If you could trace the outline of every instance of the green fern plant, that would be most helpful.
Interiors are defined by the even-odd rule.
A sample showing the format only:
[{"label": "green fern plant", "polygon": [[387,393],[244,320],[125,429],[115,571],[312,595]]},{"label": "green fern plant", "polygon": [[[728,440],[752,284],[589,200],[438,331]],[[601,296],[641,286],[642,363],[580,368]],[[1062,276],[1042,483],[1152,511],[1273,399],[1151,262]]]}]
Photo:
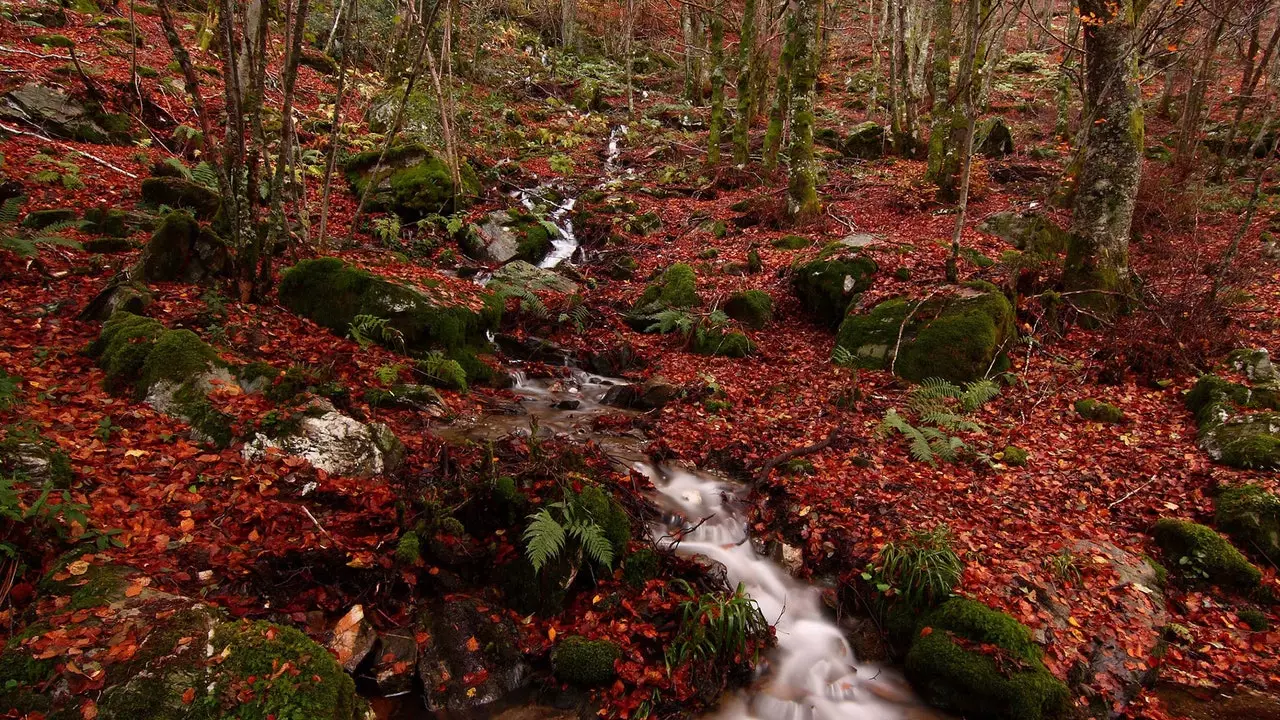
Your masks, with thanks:
[{"label": "green fern plant", "polygon": [[467,375],[465,370],[459,362],[446,356],[441,351],[431,351],[422,357],[417,363],[417,370],[423,374],[430,384],[440,387],[450,388],[463,391],[467,390]]},{"label": "green fern plant", "polygon": [[17,376],[12,376],[0,369],[0,411],[8,410],[17,405],[18,399],[18,393],[21,383],[21,378]]},{"label": "green fern plant", "polygon": [[218,179],[216,171],[208,162],[202,161],[192,168],[189,174],[189,178],[194,182],[214,190],[218,189]]},{"label": "green fern plant", "polygon": [[374,372],[375,377],[378,382],[383,385],[394,385],[399,379],[401,374],[406,367],[402,362],[389,365],[384,365],[377,368]]},{"label": "green fern plant", "polygon": [[567,548],[572,550],[573,562],[575,568],[584,556],[597,564],[611,568],[614,560],[614,551],[601,523],[604,519],[595,517],[577,495],[571,494],[566,500],[554,503],[529,516],[530,523],[523,535],[526,555],[536,572],[541,572],[544,567],[562,555]]},{"label": "green fern plant", "polygon": [[0,248],[12,252],[20,257],[27,258],[37,257],[41,246],[50,245],[82,250],[82,245],[78,242],[57,234],[69,229],[75,229],[83,226],[83,221],[66,221],[53,224],[34,232],[17,227],[17,219],[25,197],[19,196],[6,200],[0,207]]},{"label": "green fern plant", "polygon": [[531,315],[540,320],[550,319],[551,311],[540,297],[526,288],[503,285],[499,290],[501,298],[504,302],[511,297],[519,299],[521,312]]},{"label": "green fern plant", "polygon": [[886,413],[876,432],[883,438],[897,433],[908,439],[910,455],[916,460],[936,466],[938,459],[954,463],[967,453],[980,459],[988,458],[985,454],[974,451],[960,439],[949,434],[955,432],[980,433],[982,426],[966,417],[999,394],[999,388],[993,381],[985,379],[968,383],[962,387],[940,378],[928,378],[911,390],[906,400],[906,410],[912,421],[893,408]]},{"label": "green fern plant", "polygon": [[401,230],[401,225],[399,217],[393,214],[389,214],[378,218],[373,221],[373,227],[374,235],[384,244],[390,244],[399,238]]},{"label": "green fern plant", "polygon": [[354,317],[348,328],[348,336],[364,349],[373,344],[378,343],[404,351],[404,335],[397,329],[391,326],[388,319],[369,314],[361,314]]}]

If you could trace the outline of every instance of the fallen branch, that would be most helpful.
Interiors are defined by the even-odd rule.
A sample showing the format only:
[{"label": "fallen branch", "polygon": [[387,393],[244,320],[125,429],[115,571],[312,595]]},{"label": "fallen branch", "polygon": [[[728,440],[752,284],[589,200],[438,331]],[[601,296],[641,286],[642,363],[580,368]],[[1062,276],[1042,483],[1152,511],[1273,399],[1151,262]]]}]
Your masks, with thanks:
[{"label": "fallen branch", "polygon": [[901,342],[905,328],[916,313],[936,292],[935,290],[926,295],[904,318],[898,330],[897,336],[892,355],[889,372],[894,373],[896,366],[896,361],[900,348]]},{"label": "fallen branch", "polygon": [[103,159],[84,151],[37,133],[25,131],[0,123],[0,130],[34,138],[59,146],[63,149],[83,156],[130,178],[136,179],[137,175],[129,172]]},{"label": "fallen branch", "polygon": [[71,60],[71,56],[65,56],[54,54],[47,54],[37,53],[20,49],[10,48],[4,46],[0,46],[0,52],[26,55],[42,59]]},{"label": "fallen branch", "polygon": [[758,483],[763,483],[775,467],[796,458],[815,453],[825,449],[833,443],[838,433],[838,425],[830,431],[825,439],[810,445],[784,452],[771,458],[764,463],[754,479]]}]

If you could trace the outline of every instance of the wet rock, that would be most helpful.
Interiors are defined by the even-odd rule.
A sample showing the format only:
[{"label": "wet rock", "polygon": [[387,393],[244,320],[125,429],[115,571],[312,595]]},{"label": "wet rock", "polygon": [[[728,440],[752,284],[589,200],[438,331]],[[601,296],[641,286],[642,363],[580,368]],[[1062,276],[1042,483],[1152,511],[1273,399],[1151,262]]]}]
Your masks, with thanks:
[{"label": "wet rock", "polygon": [[680,393],[680,388],[660,376],[655,376],[642,383],[612,386],[606,393],[602,401],[606,405],[630,409],[648,410],[660,408],[676,398]]},{"label": "wet rock", "polygon": [[1058,226],[1044,214],[1032,211],[1020,213],[1010,211],[995,213],[985,219],[978,227],[979,231],[991,234],[1011,244],[1016,248],[1030,253],[1042,255],[1054,255],[1065,251],[1069,234]]},{"label": "wet rock", "polygon": [[524,260],[515,260],[507,263],[493,273],[490,287],[497,289],[503,286],[517,288],[531,292],[550,291],[565,294],[578,293],[579,287],[577,283],[552,269],[540,268]]},{"label": "wet rock", "polygon": [[349,673],[353,673],[369,655],[378,639],[377,633],[365,616],[362,605],[357,604],[352,606],[348,612],[336,623],[326,647],[334,653],[338,663]]},{"label": "wet rock", "polygon": [[519,267],[507,273],[509,280],[516,282],[538,279],[554,283],[554,279],[531,271],[538,269],[530,264],[541,260],[552,248],[552,239],[560,234],[555,226],[521,209],[514,208],[509,210],[490,213],[483,222],[464,238],[463,249],[469,256],[482,262],[506,263],[517,258],[526,261],[527,267]]},{"label": "wet rock", "polygon": [[1001,291],[990,283],[976,281],[949,288],[944,288],[921,300],[899,297],[881,303],[868,312],[851,315],[841,323],[836,344],[845,349],[859,367],[886,369],[892,365],[898,375],[917,382],[934,376],[956,382],[967,382],[986,376],[989,371],[1000,371],[1005,346],[1014,336],[1014,310]]},{"label": "wet rock", "polygon": [[199,284],[208,282],[230,271],[230,255],[225,242],[186,212],[172,212],[167,216],[144,247],[133,275],[143,282],[179,281]]},{"label": "wet rock", "polygon": [[519,649],[520,631],[516,624],[499,609],[475,598],[454,596],[449,602],[426,609],[420,613],[418,628],[427,634],[429,640],[421,647],[417,667],[423,690],[423,699],[426,709],[433,712],[448,710],[459,711],[486,707],[527,683],[530,669]]},{"label": "wet rock", "polygon": [[799,577],[804,568],[804,559],[802,549],[785,543],[781,543],[778,548],[778,562],[786,572],[794,577]]},{"label": "wet rock", "polygon": [[435,389],[429,386],[414,384],[396,384],[389,388],[367,388],[364,394],[364,400],[372,407],[431,411],[443,409],[445,404],[443,399]]},{"label": "wet rock", "polygon": [[609,377],[618,377],[629,371],[644,367],[644,362],[631,344],[623,343],[600,351],[588,353],[584,359],[585,364],[592,372]]},{"label": "wet rock", "polygon": [[255,459],[272,447],[306,459],[315,467],[331,474],[365,477],[393,471],[402,462],[405,451],[404,446],[386,426],[379,423],[365,424],[340,413],[327,400],[315,400],[294,431],[289,434],[274,438],[259,433],[244,446],[243,453],[247,459]]},{"label": "wet rock", "polygon": [[554,403],[553,408],[560,410],[577,410],[581,404],[580,400],[573,399],[571,400],[562,400]]},{"label": "wet rock", "polygon": [[412,144],[390,148],[383,156],[379,148],[355,155],[346,163],[346,175],[356,196],[361,196],[371,183],[366,204],[370,209],[393,212],[406,220],[415,220],[431,214],[450,214],[467,206],[480,190],[478,179],[469,164],[463,161],[460,168],[461,186],[456,188],[449,168],[443,159],[422,145]]},{"label": "wet rock", "polygon": [[567,360],[570,354],[568,350],[556,343],[540,338],[532,336],[517,337],[509,334],[499,334],[495,339],[499,348],[507,357],[517,360],[540,362],[551,364],[567,364]]},{"label": "wet rock", "polygon": [[375,663],[372,669],[373,680],[380,693],[387,696],[407,693],[413,689],[414,679],[418,658],[418,648],[413,632],[406,630],[399,630],[386,633],[381,636]]},{"label": "wet rock", "polygon": [[846,137],[842,149],[843,153],[848,157],[866,159],[874,159],[882,157],[885,138],[885,131],[883,127],[874,122],[868,121],[855,126]]},{"label": "wet rock", "polygon": [[73,476],[70,458],[52,441],[40,435],[17,428],[11,428],[0,443],[0,474],[9,477],[17,476],[28,479],[37,485],[49,482],[56,488],[65,488],[69,486]]},{"label": "wet rock", "polygon": [[1194,687],[1161,681],[1155,688],[1155,693],[1165,705],[1173,716],[1195,720],[1280,720],[1280,696],[1242,686],[1231,688]]},{"label": "wet rock", "polygon": [[62,89],[37,83],[29,83],[7,93],[0,104],[0,117],[35,124],[50,134],[67,139],[93,143],[127,141],[128,133],[114,132],[100,124],[101,116],[66,93]]}]

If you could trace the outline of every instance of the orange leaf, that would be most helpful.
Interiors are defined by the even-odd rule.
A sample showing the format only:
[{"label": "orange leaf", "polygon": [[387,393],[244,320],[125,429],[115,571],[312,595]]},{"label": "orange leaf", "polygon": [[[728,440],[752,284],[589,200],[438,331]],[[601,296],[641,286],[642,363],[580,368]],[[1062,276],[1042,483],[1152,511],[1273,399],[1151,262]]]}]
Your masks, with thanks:
[{"label": "orange leaf", "polygon": [[933,628],[927,626],[922,628],[920,632],[920,637],[926,637],[933,633]]},{"label": "orange leaf", "polygon": [[182,701],[186,704],[190,704],[194,701],[196,693],[195,688],[190,687],[185,690],[182,696]]},{"label": "orange leaf", "polygon": [[473,636],[471,636],[466,643],[467,650],[471,652],[476,652],[479,648],[479,644],[477,639]]}]

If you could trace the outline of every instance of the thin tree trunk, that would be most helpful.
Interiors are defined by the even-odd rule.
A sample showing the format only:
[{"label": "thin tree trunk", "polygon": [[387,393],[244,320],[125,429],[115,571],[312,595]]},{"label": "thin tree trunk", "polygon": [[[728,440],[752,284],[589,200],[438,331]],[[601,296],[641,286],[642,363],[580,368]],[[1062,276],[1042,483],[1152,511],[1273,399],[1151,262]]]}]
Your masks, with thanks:
[{"label": "thin tree trunk", "polygon": [[734,163],[740,166],[745,166],[749,160],[749,141],[750,119],[752,103],[751,90],[753,85],[752,70],[752,56],[755,43],[757,0],[745,0],[738,53],[736,87],[737,85],[737,111],[733,133]]},{"label": "thin tree trunk", "polygon": [[351,6],[342,30],[342,39],[343,53],[340,65],[333,111],[331,118],[330,144],[323,183],[320,218],[317,243],[322,250],[326,248],[328,218],[330,207],[330,196],[341,136],[341,110],[345,99],[347,73],[350,59],[349,40],[354,19],[357,13],[357,0],[351,0]]},{"label": "thin tree trunk", "polygon": [[724,54],[723,50],[724,38],[724,28],[722,16],[725,4],[721,0],[712,11],[710,30],[711,54],[711,115],[708,139],[708,149],[707,162],[711,165],[719,164],[720,158],[722,129],[724,124]]},{"label": "thin tree trunk", "polygon": [[771,172],[777,169],[779,151],[783,140],[784,126],[790,114],[792,97],[790,87],[792,81],[795,46],[790,37],[795,31],[791,26],[797,8],[790,4],[786,12],[789,32],[788,39],[780,53],[774,97],[763,142],[762,156],[764,169]]},{"label": "thin tree trunk", "polygon": [[[283,200],[286,172],[293,173],[292,144],[296,138],[293,114],[293,106],[298,70],[302,54],[302,45],[309,0],[298,0],[288,47],[283,78],[284,88],[282,106],[282,121],[281,144],[275,176],[272,182],[271,193],[273,216],[265,248],[260,259],[259,282],[264,286],[269,285],[271,278],[271,259],[274,253],[274,245],[278,238],[282,238],[287,242],[289,236]],[[305,196],[301,199],[305,205]]]},{"label": "thin tree trunk", "polygon": [[815,4],[822,0],[798,0],[788,24],[793,28],[786,44],[792,45],[791,118],[791,141],[789,148],[788,216],[795,222],[807,222],[816,217],[821,210],[816,188],[817,180],[817,167],[814,155],[814,125],[816,64],[814,55],[817,27]]}]

